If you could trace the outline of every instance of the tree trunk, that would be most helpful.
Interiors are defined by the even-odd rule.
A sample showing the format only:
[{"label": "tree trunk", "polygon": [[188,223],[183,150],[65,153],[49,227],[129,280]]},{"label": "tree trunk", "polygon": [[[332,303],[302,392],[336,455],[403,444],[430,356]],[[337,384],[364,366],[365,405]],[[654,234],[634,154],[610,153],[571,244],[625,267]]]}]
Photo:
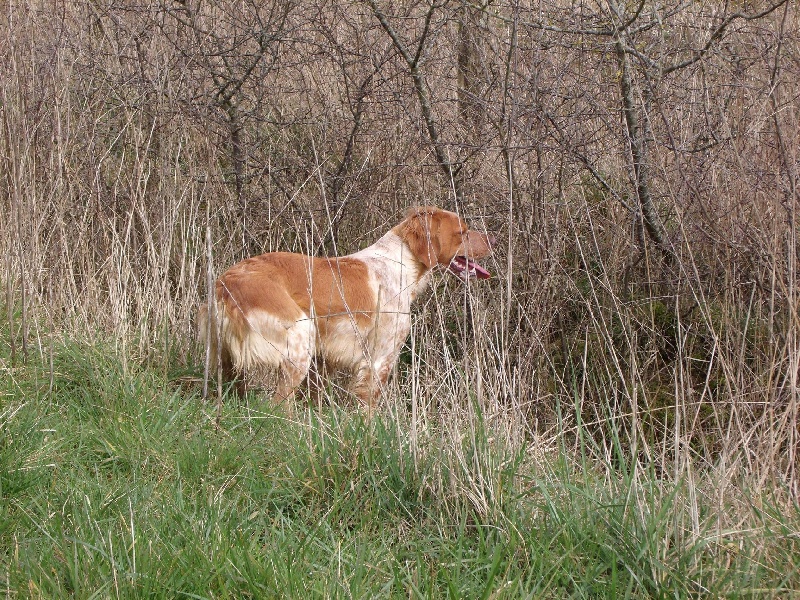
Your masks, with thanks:
[{"label": "tree trunk", "polygon": [[645,137],[645,129],[640,122],[635,103],[628,56],[624,48],[621,38],[617,37],[615,47],[618,62],[620,69],[620,77],[619,82],[625,120],[633,165],[634,182],[641,212],[644,227],[650,237],[665,254],[671,254],[665,240],[665,232],[654,206],[650,191],[650,182],[647,152],[647,141]]}]

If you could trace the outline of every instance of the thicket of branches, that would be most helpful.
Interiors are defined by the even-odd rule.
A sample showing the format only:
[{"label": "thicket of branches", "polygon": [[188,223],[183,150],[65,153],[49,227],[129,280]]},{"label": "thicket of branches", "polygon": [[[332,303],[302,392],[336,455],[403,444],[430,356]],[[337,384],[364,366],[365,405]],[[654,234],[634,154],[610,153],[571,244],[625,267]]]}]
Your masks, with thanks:
[{"label": "thicket of branches", "polygon": [[[0,274],[15,355],[45,352],[48,327],[110,331],[144,351],[187,353],[196,308],[206,294],[206,276],[250,254],[277,249],[342,254],[366,246],[413,204],[428,203],[459,210],[469,221],[492,231],[501,242],[492,262],[493,284],[465,288],[441,277],[414,333],[414,352],[399,373],[416,372],[427,412],[472,398],[519,437],[581,420],[601,433],[612,418],[630,435],[631,449],[680,475],[683,460],[722,465],[726,475],[743,467],[796,488],[799,439],[797,278],[800,21],[796,4],[782,0],[656,3],[648,0],[331,2],[165,0],[151,5],[110,0],[102,2],[10,2],[2,18],[0,90]],[[445,402],[432,382],[444,378],[457,393]]]}]

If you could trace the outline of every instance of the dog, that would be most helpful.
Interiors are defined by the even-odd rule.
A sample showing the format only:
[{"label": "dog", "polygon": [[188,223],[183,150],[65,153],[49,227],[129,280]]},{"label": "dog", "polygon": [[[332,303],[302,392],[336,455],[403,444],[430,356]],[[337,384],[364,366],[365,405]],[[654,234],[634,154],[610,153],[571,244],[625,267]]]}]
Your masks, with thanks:
[{"label": "dog", "polygon": [[475,262],[491,254],[494,237],[470,229],[457,214],[430,205],[410,209],[403,220],[370,246],[345,257],[321,258],[286,252],[267,253],[233,264],[216,282],[214,303],[200,308],[199,326],[201,339],[210,353],[211,365],[221,365],[226,378],[245,377],[266,367],[278,370],[275,402],[289,402],[309,372],[313,358],[353,375],[349,388],[371,414],[411,330],[411,305],[427,286],[434,268],[440,265],[462,279],[488,279],[491,273]]}]

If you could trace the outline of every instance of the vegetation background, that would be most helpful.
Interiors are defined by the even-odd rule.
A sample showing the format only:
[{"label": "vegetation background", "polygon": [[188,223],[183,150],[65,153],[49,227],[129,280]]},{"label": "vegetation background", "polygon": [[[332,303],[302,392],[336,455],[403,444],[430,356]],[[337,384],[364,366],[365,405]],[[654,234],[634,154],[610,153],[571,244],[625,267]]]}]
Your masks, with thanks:
[{"label": "vegetation background", "polygon": [[[10,0],[0,14],[0,281],[3,287],[0,372],[0,579],[8,596],[317,596],[585,597],[790,596],[800,585],[798,214],[800,163],[800,9],[789,0],[607,0],[267,1],[163,0],[157,2]],[[213,429],[213,408],[199,399],[202,357],[193,340],[196,307],[206,299],[209,279],[243,257],[271,250],[343,254],[365,247],[419,202],[451,208],[499,238],[486,286],[439,277],[425,299],[380,418],[365,425],[343,393],[331,389],[329,402],[288,415],[254,396],[226,401],[220,430]]]}]

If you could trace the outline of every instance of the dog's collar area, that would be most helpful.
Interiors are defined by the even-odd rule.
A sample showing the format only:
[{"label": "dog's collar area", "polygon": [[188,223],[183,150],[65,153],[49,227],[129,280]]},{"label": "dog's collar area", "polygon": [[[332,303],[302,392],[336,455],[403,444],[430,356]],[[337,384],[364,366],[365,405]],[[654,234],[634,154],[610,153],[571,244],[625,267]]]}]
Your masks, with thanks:
[{"label": "dog's collar area", "polygon": [[448,266],[448,270],[452,273],[465,281],[472,278],[483,279],[487,279],[492,276],[488,271],[475,262],[464,256],[455,256]]}]

